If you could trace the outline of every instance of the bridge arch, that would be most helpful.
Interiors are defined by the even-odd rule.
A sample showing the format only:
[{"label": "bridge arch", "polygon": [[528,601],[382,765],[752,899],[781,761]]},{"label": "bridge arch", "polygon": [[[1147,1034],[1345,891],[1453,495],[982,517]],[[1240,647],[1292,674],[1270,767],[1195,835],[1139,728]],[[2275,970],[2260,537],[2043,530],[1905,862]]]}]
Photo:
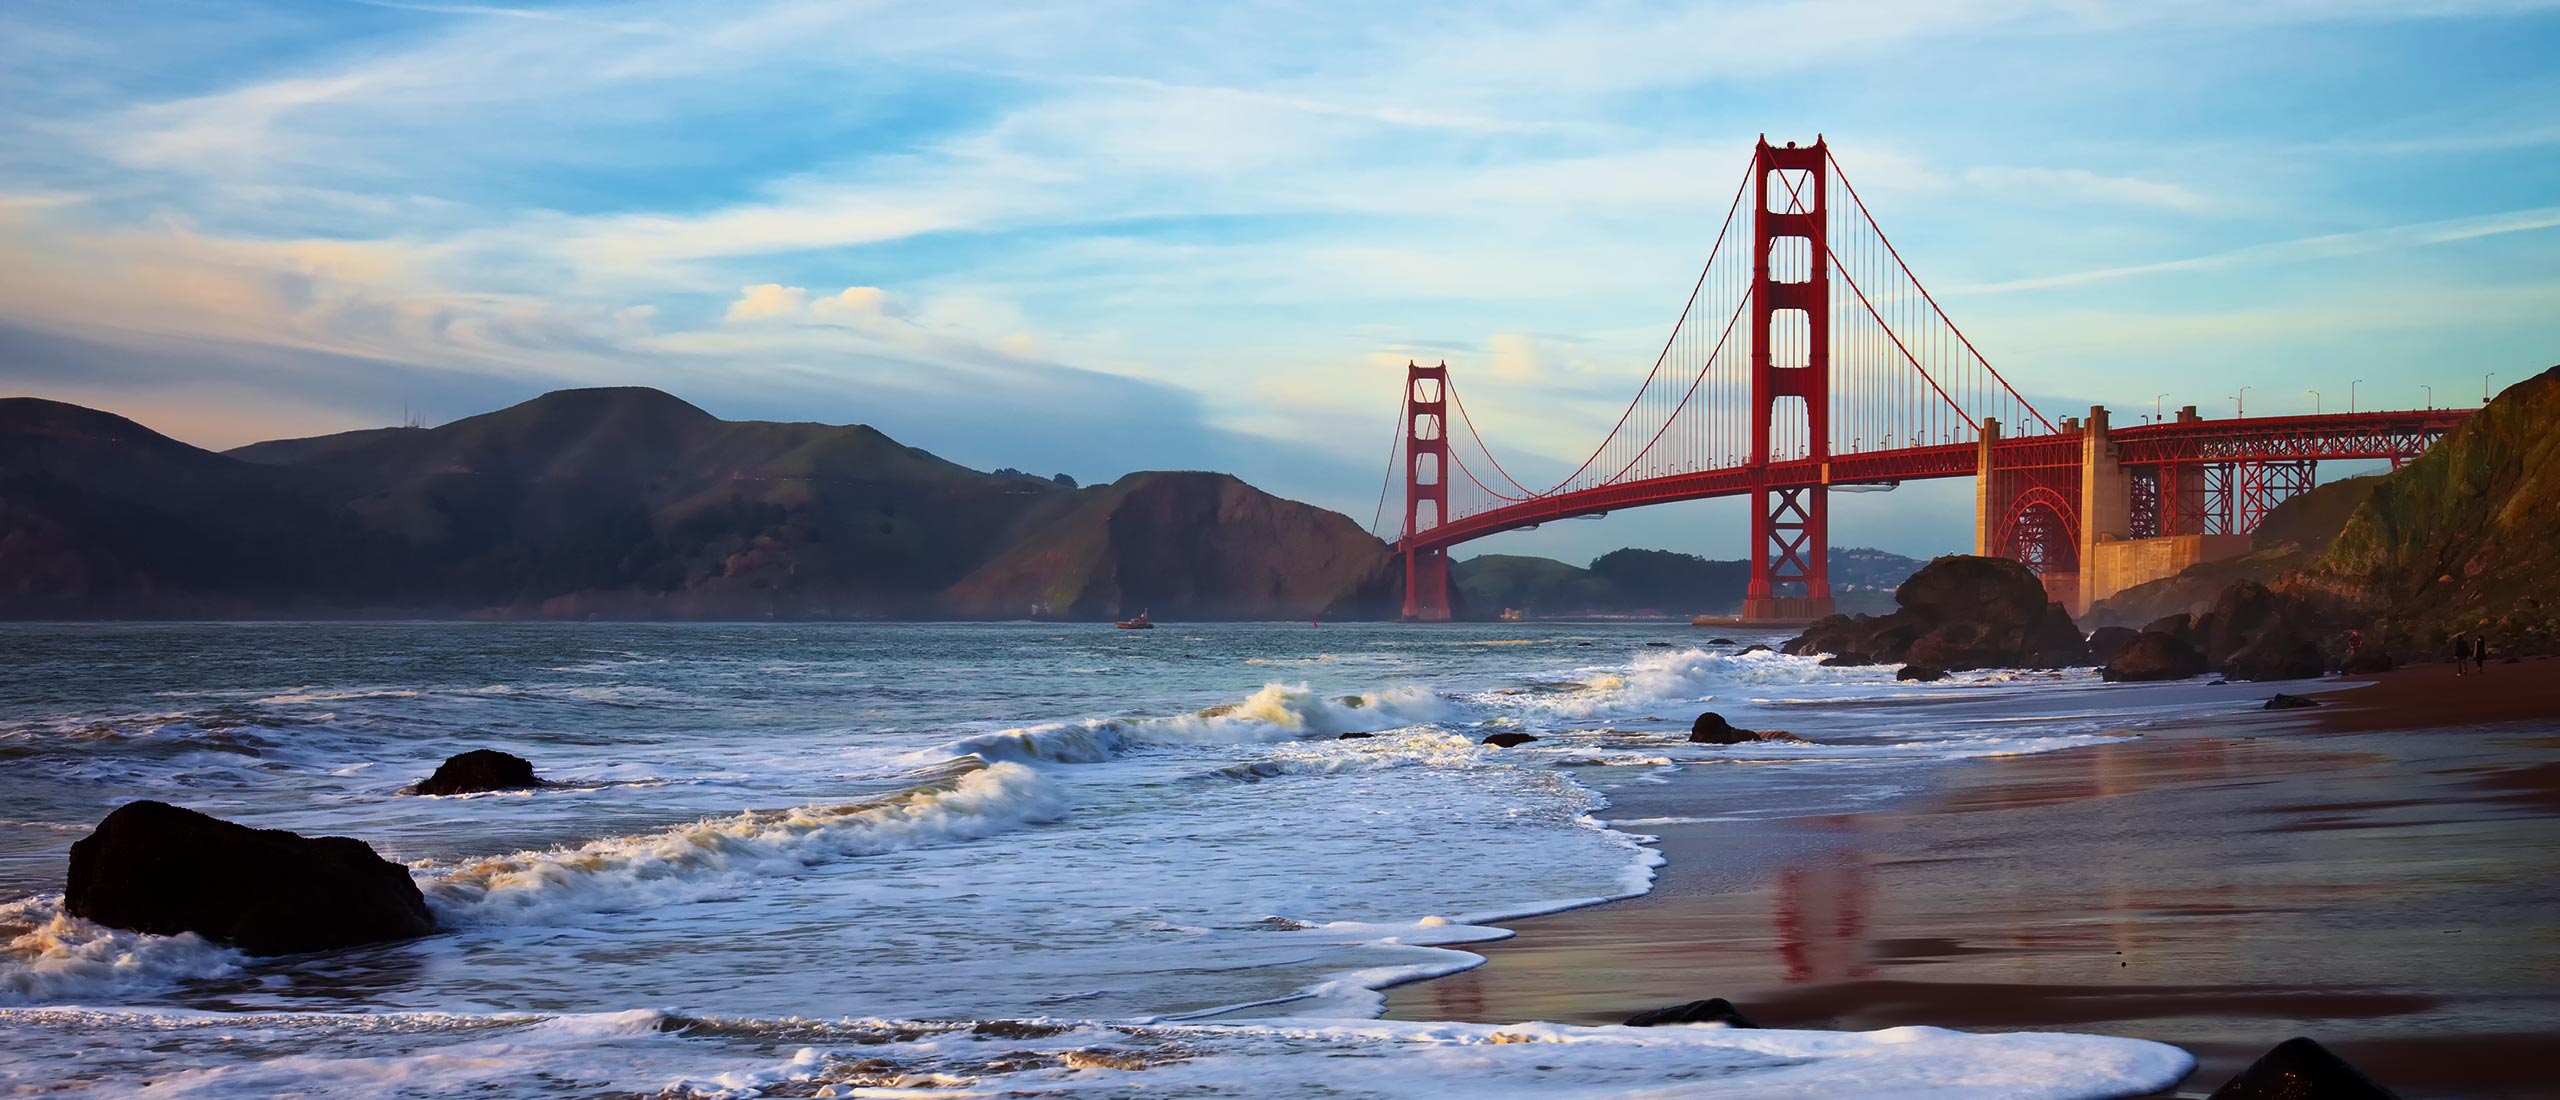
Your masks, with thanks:
[{"label": "bridge arch", "polygon": [[2035,485],[2009,503],[2001,525],[1997,544],[2002,555],[2020,562],[2041,576],[2079,571],[2079,520],[2077,504],[2052,488]]}]

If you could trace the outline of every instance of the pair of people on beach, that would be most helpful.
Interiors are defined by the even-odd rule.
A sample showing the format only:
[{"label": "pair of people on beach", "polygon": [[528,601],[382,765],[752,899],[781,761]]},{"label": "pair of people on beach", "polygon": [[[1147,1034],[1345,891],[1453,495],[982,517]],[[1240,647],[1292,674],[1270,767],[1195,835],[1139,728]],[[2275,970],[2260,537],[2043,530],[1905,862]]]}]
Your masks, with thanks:
[{"label": "pair of people on beach", "polygon": [[2457,676],[2465,674],[2466,670],[2473,672],[2484,672],[2489,649],[2483,636],[2475,634],[2468,635],[2456,634],[2453,639],[2453,653]]}]

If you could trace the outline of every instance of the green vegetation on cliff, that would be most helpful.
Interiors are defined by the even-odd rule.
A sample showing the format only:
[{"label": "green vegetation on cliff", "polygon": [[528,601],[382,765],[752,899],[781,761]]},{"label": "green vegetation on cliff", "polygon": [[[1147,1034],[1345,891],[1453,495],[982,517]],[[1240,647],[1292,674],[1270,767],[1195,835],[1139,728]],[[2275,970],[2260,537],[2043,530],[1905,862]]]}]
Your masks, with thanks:
[{"label": "green vegetation on cliff", "polygon": [[2420,457],[2379,483],[2312,568],[2310,580],[2359,596],[2416,637],[2484,624],[2548,628],[2552,610],[2560,604],[2560,401],[2560,366],[2508,388]]}]

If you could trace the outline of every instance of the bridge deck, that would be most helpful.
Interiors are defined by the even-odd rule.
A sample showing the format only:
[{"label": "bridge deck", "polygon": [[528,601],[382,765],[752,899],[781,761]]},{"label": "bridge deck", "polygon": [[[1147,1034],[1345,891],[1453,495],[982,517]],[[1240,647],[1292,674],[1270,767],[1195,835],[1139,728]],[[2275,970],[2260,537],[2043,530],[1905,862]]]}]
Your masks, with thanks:
[{"label": "bridge deck", "polygon": [[[1757,490],[1976,476],[1979,445],[1964,443],[1832,455],[1827,463],[1801,459],[1667,475],[1549,495],[1461,517],[1397,541],[1398,551],[1429,550],[1550,522],[1657,504],[1743,495]],[[2407,458],[2469,415],[2472,410],[2436,409],[2156,423],[2108,429],[2119,462],[2127,466]],[[1992,461],[1999,470],[2078,467],[2084,443],[2078,431],[1996,439]]]}]

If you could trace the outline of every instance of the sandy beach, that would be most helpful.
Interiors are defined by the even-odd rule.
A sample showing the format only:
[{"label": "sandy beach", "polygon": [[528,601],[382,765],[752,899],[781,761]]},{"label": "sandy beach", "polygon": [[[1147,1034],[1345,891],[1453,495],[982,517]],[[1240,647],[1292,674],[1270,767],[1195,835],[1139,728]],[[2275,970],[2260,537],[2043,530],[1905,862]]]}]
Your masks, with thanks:
[{"label": "sandy beach", "polygon": [[[1705,997],[1729,997],[1765,1026],[1858,1029],[1919,1024],[1978,1030],[2059,1029],[2138,1037],[2179,1044],[2199,1057],[2199,1069],[2169,1095],[2202,1096],[2278,1040],[2313,1036],[2406,1097],[2560,1097],[2549,1054],[2560,1042],[2560,940],[2550,929],[2560,890],[2560,662],[2538,659],[2457,679],[2449,666],[2421,666],[2324,689],[2319,710],[2264,712],[2265,687],[2233,683],[2229,718],[2145,728],[2120,743],[1949,767],[1935,788],[1872,811],[1758,824],[1649,825],[1668,861],[1652,894],[1624,902],[1514,922],[1518,937],[1480,949],[1490,960],[1477,970],[1396,990],[1391,1017],[1480,1021],[1616,1022],[1637,1011]],[[1664,787],[1619,798],[1608,817],[1629,820],[1702,814],[1677,777]]]}]

